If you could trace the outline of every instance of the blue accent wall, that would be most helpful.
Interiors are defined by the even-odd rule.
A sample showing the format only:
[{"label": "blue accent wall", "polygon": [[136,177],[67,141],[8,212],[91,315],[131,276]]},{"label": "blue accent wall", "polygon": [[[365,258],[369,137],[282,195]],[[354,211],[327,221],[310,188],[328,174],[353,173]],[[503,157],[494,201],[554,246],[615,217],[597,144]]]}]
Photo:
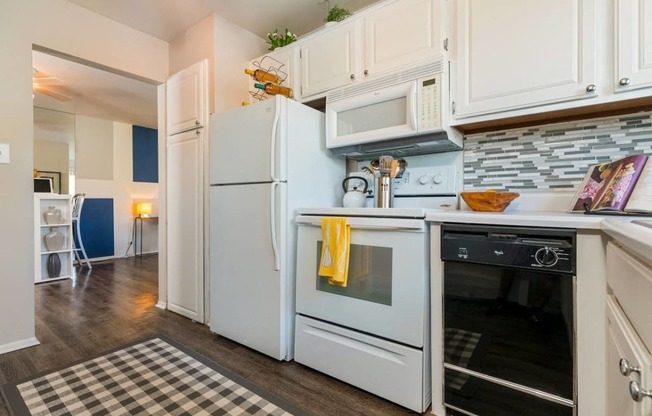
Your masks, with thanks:
[{"label": "blue accent wall", "polygon": [[158,136],[157,131],[158,130],[134,125],[132,132],[132,141],[133,145],[132,149],[133,161],[133,182],[143,182],[158,183]]},{"label": "blue accent wall", "polygon": [[88,258],[93,258],[114,256],[114,210],[112,198],[86,198],[83,203],[80,222],[81,234],[85,250]]}]

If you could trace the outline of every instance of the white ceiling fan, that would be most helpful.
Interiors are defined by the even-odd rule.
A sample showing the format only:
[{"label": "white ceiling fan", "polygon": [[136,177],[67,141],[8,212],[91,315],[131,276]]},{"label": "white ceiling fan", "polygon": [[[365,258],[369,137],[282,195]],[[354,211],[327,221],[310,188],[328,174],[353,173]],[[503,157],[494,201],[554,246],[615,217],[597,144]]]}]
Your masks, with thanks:
[{"label": "white ceiling fan", "polygon": [[36,94],[36,93],[46,95],[58,100],[66,102],[71,100],[71,97],[46,87],[47,86],[60,86],[64,84],[64,81],[56,77],[51,76],[43,72],[39,71],[35,68],[33,68],[33,93]]}]

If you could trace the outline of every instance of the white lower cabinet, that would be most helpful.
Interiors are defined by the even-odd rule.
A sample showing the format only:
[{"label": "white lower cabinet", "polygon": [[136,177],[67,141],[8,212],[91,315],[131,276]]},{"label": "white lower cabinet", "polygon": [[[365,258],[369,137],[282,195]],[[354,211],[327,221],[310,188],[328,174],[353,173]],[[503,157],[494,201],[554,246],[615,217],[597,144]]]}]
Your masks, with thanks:
[{"label": "white lower cabinet", "polygon": [[425,356],[422,350],[412,348],[303,316],[297,314],[296,321],[295,350],[295,361],[300,363],[418,412],[425,411],[424,403],[430,403],[430,390],[424,363]]},{"label": "white lower cabinet", "polygon": [[629,416],[652,416],[652,356],[649,351],[652,346],[652,334],[649,313],[650,297],[652,293],[652,267],[610,241],[607,246],[607,259],[608,283],[612,293],[607,298],[607,320],[608,324],[607,351],[607,397],[608,415]]},{"label": "white lower cabinet", "polygon": [[64,195],[45,193],[34,193],[34,232],[35,236],[34,245],[35,249],[34,270],[34,283],[39,283],[71,278],[73,273],[73,238],[71,222],[71,195]]}]

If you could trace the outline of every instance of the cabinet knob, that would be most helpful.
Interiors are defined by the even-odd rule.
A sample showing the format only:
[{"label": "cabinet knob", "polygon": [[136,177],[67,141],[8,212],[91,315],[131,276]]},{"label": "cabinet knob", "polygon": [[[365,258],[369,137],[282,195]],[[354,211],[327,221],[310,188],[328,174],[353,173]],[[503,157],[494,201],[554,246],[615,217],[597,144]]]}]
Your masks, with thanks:
[{"label": "cabinet knob", "polygon": [[586,87],[586,92],[588,93],[592,93],[596,91],[597,89],[596,85],[595,84],[591,84]]},{"label": "cabinet knob", "polygon": [[354,80],[355,78],[355,74],[351,74],[350,77],[351,80]]},{"label": "cabinet knob", "polygon": [[640,402],[644,397],[648,397],[652,398],[652,392],[644,390],[641,389],[639,382],[635,381],[630,381],[629,385],[629,389],[630,395],[633,400],[637,402]]},{"label": "cabinet knob", "polygon": [[368,70],[364,70],[364,75],[367,76],[369,75],[369,71]]},{"label": "cabinet knob", "polygon": [[200,124],[199,120],[196,120],[195,123],[195,125],[200,125]]},{"label": "cabinet knob", "polygon": [[628,78],[623,78],[619,80],[619,85],[622,86],[628,86],[630,84],[631,80]]},{"label": "cabinet knob", "polygon": [[628,360],[625,358],[621,358],[619,361],[619,368],[620,372],[623,376],[627,376],[632,373],[636,373],[640,375],[641,371],[640,367],[634,366],[630,366]]}]

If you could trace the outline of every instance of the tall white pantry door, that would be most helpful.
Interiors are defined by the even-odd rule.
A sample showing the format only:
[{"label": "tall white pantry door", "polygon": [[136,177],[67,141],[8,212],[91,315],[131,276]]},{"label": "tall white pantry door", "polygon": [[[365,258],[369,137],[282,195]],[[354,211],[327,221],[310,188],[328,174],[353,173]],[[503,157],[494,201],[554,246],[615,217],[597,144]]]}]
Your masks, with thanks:
[{"label": "tall white pantry door", "polygon": [[[205,323],[204,238],[204,202],[206,142],[207,127],[202,127],[203,123],[198,123],[198,128],[174,134],[168,133],[166,145],[167,173],[166,189],[167,219],[167,306],[169,310],[201,323]],[[208,108],[207,99],[205,61],[182,70],[167,81],[167,107],[168,118],[182,104],[189,101],[186,97],[194,97],[191,102],[200,100],[203,104],[197,107],[204,111]],[[200,82],[178,82],[177,77],[188,78],[188,71],[197,71],[196,76],[189,78],[200,78]],[[196,119],[207,120],[207,114],[200,114]]]}]

